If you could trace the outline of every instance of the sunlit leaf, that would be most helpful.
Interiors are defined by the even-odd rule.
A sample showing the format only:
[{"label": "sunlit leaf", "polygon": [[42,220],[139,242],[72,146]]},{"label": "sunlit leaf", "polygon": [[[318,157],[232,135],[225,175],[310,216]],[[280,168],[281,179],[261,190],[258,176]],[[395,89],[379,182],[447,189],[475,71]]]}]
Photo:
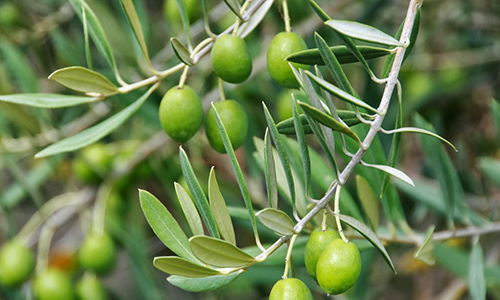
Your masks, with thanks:
[{"label": "sunlit leaf", "polygon": [[55,81],[68,88],[78,91],[88,93],[110,94],[118,92],[118,88],[104,76],[96,72],[83,67],[74,66],[60,69],[52,73],[48,78]]},{"label": "sunlit leaf", "polygon": [[220,191],[219,186],[216,179],[214,168],[212,168],[210,172],[209,178],[208,189],[210,204],[213,213],[218,226],[220,232],[223,238],[234,245],[236,245],[235,235],[232,221],[227,208],[226,204],[222,195]]},{"label": "sunlit leaf", "polygon": [[256,214],[257,218],[261,221],[263,225],[277,233],[279,235],[290,235],[294,234],[294,223],[286,213],[280,210],[272,208],[267,208],[260,211]]},{"label": "sunlit leaf", "polygon": [[181,185],[176,182],[174,184],[175,189],[181,208],[192,231],[193,235],[203,235],[204,233],[203,226],[200,217],[192,200],[188,193],[184,189]]},{"label": "sunlit leaf", "polygon": [[404,45],[391,36],[371,26],[356,22],[343,20],[330,20],[325,22],[326,25],[332,28],[340,33],[356,39],[358,39],[375,43],[393,46],[402,46]]},{"label": "sunlit leaf", "polygon": [[392,134],[393,133],[400,133],[405,132],[418,133],[426,135],[431,136],[440,140],[452,147],[455,152],[459,152],[458,151],[454,145],[450,142],[444,138],[439,135],[432,132],[431,131],[420,128],[414,127],[401,127],[403,128],[399,128],[392,130],[388,131]]},{"label": "sunlit leaf", "polygon": [[189,241],[191,248],[196,256],[202,261],[207,264],[219,267],[245,267],[250,265],[255,262],[255,258],[249,255],[234,245],[226,241],[206,236],[193,236]]},{"label": "sunlit leaf", "polygon": [[433,235],[435,227],[436,226],[431,226],[428,231],[427,230],[426,236],[423,242],[417,250],[414,255],[414,257],[420,260],[429,265],[434,265],[435,263],[434,250],[434,244]]},{"label": "sunlit leaf", "polygon": [[158,269],[168,274],[195,278],[211,276],[216,275],[222,274],[216,270],[202,265],[196,264],[180,257],[174,256],[162,256],[160,257],[155,257],[153,261],[153,265]]},{"label": "sunlit leaf", "polygon": [[376,198],[369,184],[366,179],[358,175],[355,176],[356,182],[357,193],[365,213],[374,231],[376,231],[378,227],[379,219],[379,212],[378,203]]},{"label": "sunlit leaf", "polygon": [[174,37],[170,39],[170,40],[175,53],[181,62],[189,66],[191,66],[194,64],[190,56],[190,53],[186,46],[185,46],[176,38]]},{"label": "sunlit leaf", "polygon": [[398,178],[411,185],[414,186],[413,180],[407,175],[403,172],[395,168],[388,166],[384,165],[380,165],[363,163],[363,165],[383,171],[393,176]]},{"label": "sunlit leaf", "polygon": [[141,207],[146,219],[153,230],[160,240],[174,253],[192,262],[200,262],[194,255],[190,248],[188,238],[167,209],[157,198],[150,193],[144,190],[139,190],[139,198]]},{"label": "sunlit leaf", "polygon": [[243,270],[226,275],[217,275],[200,278],[193,278],[174,275],[168,277],[167,280],[170,284],[189,292],[199,292],[210,291],[218,289],[227,285],[234,281],[243,271]]},{"label": "sunlit leaf", "polygon": [[134,113],[135,113],[148,98],[157,86],[155,85],[148,90],[144,95],[121,111],[98,124],[91,127],[74,135],[59,141],[49,146],[36,154],[35,158],[45,157],[61,153],[73,151],[89,145],[99,140],[115,130],[120,126]]},{"label": "sunlit leaf", "polygon": [[480,244],[477,239],[473,243],[470,258],[468,279],[469,283],[469,293],[472,300],[482,300],[486,299],[485,267],[483,252]]},{"label": "sunlit leaf", "polygon": [[[321,56],[320,52],[318,48],[313,48],[294,53],[286,57],[286,60],[292,62],[310,65],[325,65],[325,60]],[[334,53],[337,59],[340,64],[346,64],[358,62],[358,60],[349,50],[346,46],[332,46],[328,48]],[[382,57],[390,54],[392,52],[390,50],[383,48],[368,46],[357,46],[360,52],[366,60]]]},{"label": "sunlit leaf", "polygon": [[394,273],[396,273],[395,268],[390,258],[390,257],[385,248],[374,232],[364,224],[353,218],[352,217],[340,214],[340,219],[347,224],[353,228],[366,238],[383,256],[389,266],[390,266]]},{"label": "sunlit leaf", "polygon": [[97,101],[100,99],[96,97],[74,96],[70,95],[54,94],[36,93],[31,94],[22,94],[4,95],[0,95],[0,101],[36,107],[47,108],[56,108],[69,107]]}]

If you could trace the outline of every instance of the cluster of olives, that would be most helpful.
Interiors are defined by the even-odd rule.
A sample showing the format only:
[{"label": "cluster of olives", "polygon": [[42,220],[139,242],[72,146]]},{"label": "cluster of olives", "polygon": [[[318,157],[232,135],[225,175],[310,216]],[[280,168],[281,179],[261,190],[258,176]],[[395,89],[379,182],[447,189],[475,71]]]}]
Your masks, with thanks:
[{"label": "cluster of olives", "polygon": [[[111,237],[107,233],[101,234],[91,234],[87,236],[78,251],[78,261],[82,269],[87,271],[76,284],[76,289],[73,285],[70,274],[54,267],[49,267],[35,275],[32,282],[33,292],[36,298],[40,300],[67,299],[86,299],[91,300],[106,299],[107,295],[105,289],[95,274],[102,275],[110,272],[114,266],[116,255],[116,251],[114,243]],[[18,287],[30,278],[35,268],[35,259],[32,251],[15,239],[4,244],[0,250],[0,285],[5,287],[12,288]]]}]

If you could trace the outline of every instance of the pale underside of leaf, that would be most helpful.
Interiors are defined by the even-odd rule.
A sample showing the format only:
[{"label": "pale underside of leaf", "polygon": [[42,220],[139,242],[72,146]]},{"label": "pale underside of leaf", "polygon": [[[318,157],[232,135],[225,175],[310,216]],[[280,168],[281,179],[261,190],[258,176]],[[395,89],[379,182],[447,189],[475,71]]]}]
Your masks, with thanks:
[{"label": "pale underside of leaf", "polygon": [[78,96],[55,94],[35,93],[29,93],[25,94],[0,95],[0,101],[29,106],[45,108],[56,108],[69,107],[97,101],[100,98],[96,97],[92,97]]},{"label": "pale underside of leaf", "polygon": [[280,210],[272,208],[267,208],[262,210],[256,214],[257,218],[261,221],[263,225],[277,233],[279,235],[285,235],[285,236],[294,234],[294,224],[290,217],[284,212]]},{"label": "pale underside of leaf", "polygon": [[155,257],[153,263],[156,268],[168,274],[195,278],[200,277],[204,277],[216,275],[220,275],[221,273],[214,269],[194,263],[180,257],[174,256],[169,256],[167,257]]},{"label": "pale underside of leaf", "polygon": [[255,258],[249,255],[229,242],[214,238],[205,236],[193,236],[189,241],[191,248],[196,256],[204,263],[218,267],[241,268],[246,267],[255,262]]},{"label": "pale underside of leaf", "polygon": [[381,44],[392,46],[405,46],[403,44],[391,36],[373,27],[360,23],[351,21],[339,20],[330,20],[324,23],[330,27],[342,34],[346,35],[353,38],[371,42]]},{"label": "pale underside of leaf", "polygon": [[186,291],[191,292],[199,292],[210,291],[218,289],[227,285],[235,280],[244,270],[240,270],[227,275],[217,275],[200,278],[192,278],[174,275],[168,277],[167,279],[169,283]]},{"label": "pale underside of leaf", "polygon": [[105,77],[102,75],[96,72],[83,67],[74,66],[60,69],[52,73],[48,78],[55,81],[68,88],[78,91],[87,93],[110,94],[117,92],[118,88]]}]

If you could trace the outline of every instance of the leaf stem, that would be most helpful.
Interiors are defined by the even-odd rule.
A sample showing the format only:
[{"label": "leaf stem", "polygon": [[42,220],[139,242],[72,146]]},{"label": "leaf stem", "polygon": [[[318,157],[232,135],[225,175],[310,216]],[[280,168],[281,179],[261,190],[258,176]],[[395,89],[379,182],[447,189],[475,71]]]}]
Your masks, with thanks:
[{"label": "leaf stem", "polygon": [[284,19],[285,31],[287,32],[291,32],[290,18],[289,13],[288,4],[287,0],[282,0],[283,10],[284,15]]},{"label": "leaf stem", "polygon": [[344,234],[340,220],[340,211],[339,207],[340,197],[340,193],[342,186],[338,186],[335,193],[334,208],[334,215],[336,222],[337,228],[339,232],[339,234],[343,241],[347,243],[349,241],[348,240]]},{"label": "leaf stem", "polygon": [[285,260],[285,267],[284,272],[282,277],[283,279],[287,279],[291,268],[293,268],[293,266],[291,266],[293,263],[292,256],[292,252],[295,241],[298,235],[299,234],[294,234],[291,238],[288,243],[288,248]]},{"label": "leaf stem", "polygon": [[178,89],[183,89],[185,83],[187,79],[187,77],[189,70],[190,67],[186,65],[184,68],[183,72],[180,78],[179,84],[178,85]]}]

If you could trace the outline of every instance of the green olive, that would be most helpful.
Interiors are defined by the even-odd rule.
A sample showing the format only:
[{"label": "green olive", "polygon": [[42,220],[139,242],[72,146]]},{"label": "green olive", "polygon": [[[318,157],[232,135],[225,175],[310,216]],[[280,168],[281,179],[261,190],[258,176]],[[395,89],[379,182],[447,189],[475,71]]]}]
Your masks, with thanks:
[{"label": "green olive", "polygon": [[227,34],[218,38],[214,44],[211,53],[211,61],[214,72],[224,81],[232,83],[240,83],[246,80],[250,76],[252,69],[252,60],[247,46],[244,40],[240,37]]},{"label": "green olive", "polygon": [[316,269],[317,281],[321,288],[328,294],[332,294],[333,295],[343,293],[353,286],[358,280],[361,270],[361,259],[359,251],[356,245],[351,242],[346,243],[341,239],[335,239],[326,247],[318,260]]},{"label": "green olive", "polygon": [[[177,0],[165,0],[163,8],[164,15],[170,25],[181,25],[182,23],[180,13],[177,4]],[[187,12],[188,14],[189,22],[192,23],[200,17],[201,13],[201,8],[197,0],[180,0],[185,3]]]},{"label": "green olive", "polygon": [[[216,109],[226,130],[232,145],[233,149],[239,148],[244,142],[246,138],[248,129],[248,119],[247,114],[241,104],[233,100],[226,100],[214,103]],[[215,150],[221,153],[225,153],[226,152],[212,109],[210,109],[207,115],[205,124],[206,134],[210,144]]]},{"label": "green olive", "polygon": [[41,300],[69,300],[74,299],[73,286],[70,277],[65,273],[57,269],[48,269],[36,275],[33,281],[33,291],[36,299]]},{"label": "green olive", "polygon": [[32,252],[17,240],[11,240],[3,245],[0,251],[0,285],[8,287],[12,287],[20,285],[28,279],[33,271],[35,264],[35,260]]},{"label": "green olive", "polygon": [[111,167],[112,161],[112,156],[106,145],[102,143],[96,143],[82,149],[80,155],[76,157],[73,161],[72,167],[76,177],[82,182],[88,184],[93,184],[101,182],[103,178],[105,178]]},{"label": "green olive", "polygon": [[316,271],[317,263],[321,255],[325,249],[334,239],[338,239],[339,237],[338,233],[334,229],[328,228],[324,231],[320,228],[316,228],[310,236],[305,248],[304,257],[306,269],[311,276],[316,280]]},{"label": "green olive", "polygon": [[[296,79],[293,72],[285,58],[291,54],[299,51],[306,50],[307,46],[304,40],[298,35],[292,32],[280,32],[272,40],[267,53],[267,64],[268,70],[273,80],[282,86],[288,88],[299,88],[299,84]],[[308,69],[307,65],[292,63],[293,66],[297,69],[301,68],[304,69]]]},{"label": "green olive", "polygon": [[[278,121],[282,121],[293,117],[293,112],[292,107],[291,96],[292,92],[294,95],[294,99],[307,103],[307,97],[302,91],[292,90],[286,89],[279,94],[276,106],[276,115]],[[301,107],[298,107],[298,113],[302,113]]]},{"label": "green olive", "polygon": [[300,280],[296,278],[290,278],[286,279],[282,279],[277,282],[273,287],[270,293],[269,300],[312,300],[313,298],[311,293],[308,287]]},{"label": "green olive", "polygon": [[78,259],[82,268],[95,272],[99,274],[104,274],[110,272],[114,266],[116,258],[116,251],[114,243],[110,235],[106,233],[100,234],[91,234],[86,237],[78,251]]},{"label": "green olive", "polygon": [[76,287],[76,292],[79,300],[104,300],[108,299],[106,291],[102,284],[95,275],[96,274],[85,273],[81,279],[77,282]]},{"label": "green olive", "polygon": [[159,115],[162,126],[164,130],[171,138],[180,143],[184,143],[194,136],[200,127],[203,121],[203,108],[200,99],[195,91],[191,87],[184,85],[184,88],[173,87],[165,94],[160,104],[159,111]]}]

